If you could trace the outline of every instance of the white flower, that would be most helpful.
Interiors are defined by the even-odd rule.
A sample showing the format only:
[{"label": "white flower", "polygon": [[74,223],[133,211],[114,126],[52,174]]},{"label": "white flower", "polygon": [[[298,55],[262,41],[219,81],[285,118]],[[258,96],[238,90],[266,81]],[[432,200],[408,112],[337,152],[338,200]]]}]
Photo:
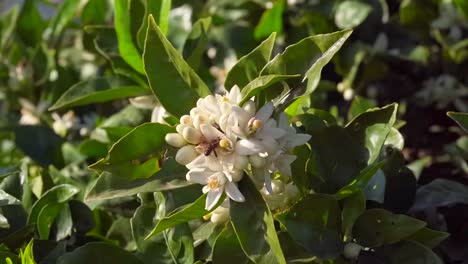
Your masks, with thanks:
[{"label": "white flower", "polygon": [[234,182],[229,181],[224,171],[214,171],[207,168],[194,168],[189,171],[186,176],[188,181],[204,185],[203,190],[204,193],[208,193],[205,206],[205,210],[211,210],[218,202],[224,191],[229,198],[235,201],[240,202],[244,202],[245,198],[239,190]]},{"label": "white flower", "polygon": [[68,111],[68,112],[61,116],[58,113],[54,112],[52,113],[52,117],[54,121],[52,125],[53,130],[58,134],[62,136],[65,136],[66,134],[70,129],[78,127],[79,123],[79,119],[75,116],[73,111]]},{"label": "white flower", "polygon": [[264,198],[268,205],[271,210],[281,209],[285,209],[292,204],[300,197],[300,193],[297,187],[292,183],[286,184],[279,180],[272,180],[271,185],[273,190],[269,191],[265,187],[260,190],[260,192]]},{"label": "white flower", "polygon": [[216,224],[222,224],[228,221],[230,216],[229,210],[230,206],[229,199],[225,199],[222,204],[213,211],[210,217],[210,221]]}]

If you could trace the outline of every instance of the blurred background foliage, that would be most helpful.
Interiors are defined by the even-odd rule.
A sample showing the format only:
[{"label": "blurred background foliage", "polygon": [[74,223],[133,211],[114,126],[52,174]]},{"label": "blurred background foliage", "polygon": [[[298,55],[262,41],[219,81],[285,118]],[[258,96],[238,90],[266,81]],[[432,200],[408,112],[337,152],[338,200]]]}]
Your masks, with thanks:
[{"label": "blurred background foliage", "polygon": [[[132,251],[141,246],[135,231],[131,226],[149,220],[147,216],[138,218],[134,215],[153,213],[156,207],[153,197],[122,197],[110,200],[84,200],[96,182],[98,174],[86,168],[106,155],[110,146],[137,125],[159,118],[170,124],[178,122],[172,117],[158,117],[157,102],[141,96],[151,95],[140,58],[144,48],[148,14],[151,9],[162,31],[213,92],[235,83],[225,77],[237,60],[251,51],[273,32],[277,33],[273,54],[308,36],[353,28],[354,32],[329,64],[323,69],[320,84],[311,96],[295,102],[298,114],[304,109],[313,109],[342,126],[365,110],[394,102],[399,103],[396,125],[403,138],[395,137],[396,144],[404,147],[395,162],[406,163],[418,180],[414,198],[406,199],[400,183],[385,191],[403,195],[403,202],[395,201],[394,211],[409,214],[427,222],[429,227],[452,234],[434,251],[447,263],[462,263],[468,260],[468,140],[465,117],[457,118],[461,127],[445,114],[449,111],[468,113],[468,1],[464,0],[236,0],[198,0],[124,1],[94,0],[85,1],[3,0],[0,5],[0,262],[9,257],[16,263],[32,263],[32,253],[37,263],[55,263],[59,256],[78,247],[100,242],[97,248],[105,253],[111,244]],[[197,198],[199,194],[173,191],[180,201],[163,199],[168,211]],[[115,257],[116,263],[133,263],[123,250]],[[145,253],[143,258],[172,260],[167,255],[159,256]],[[164,239],[157,237],[153,247],[166,247]],[[71,254],[60,263],[73,263]],[[146,247],[143,252],[160,252]]]}]

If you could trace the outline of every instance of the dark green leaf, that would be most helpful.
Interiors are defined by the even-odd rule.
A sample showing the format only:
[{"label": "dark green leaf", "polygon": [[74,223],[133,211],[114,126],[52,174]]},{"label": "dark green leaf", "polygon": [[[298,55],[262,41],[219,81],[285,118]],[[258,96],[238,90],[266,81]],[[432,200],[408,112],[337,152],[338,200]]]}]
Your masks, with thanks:
[{"label": "dark green leaf", "polygon": [[244,177],[239,183],[239,188],[247,202],[239,203],[231,200],[230,207],[231,222],[241,246],[245,254],[255,263],[286,263],[285,259],[282,252],[276,232],[273,219],[270,211],[260,194],[253,183],[248,177]]},{"label": "dark green leaf", "polygon": [[50,229],[52,224],[55,220],[61,211],[62,210],[63,210],[66,205],[62,203],[49,203],[44,206],[39,213],[37,218],[36,221],[37,230],[39,234],[40,239],[45,240],[49,239]]},{"label": "dark green leaf", "polygon": [[257,94],[261,91],[277,83],[287,79],[300,77],[300,75],[263,75],[265,76],[260,76],[256,78],[250,82],[244,87],[242,88],[241,93],[242,98],[240,103],[238,104],[241,105]]},{"label": "dark green leaf", "polygon": [[150,16],[145,46],[144,57],[145,70],[152,90],[166,110],[177,117],[189,113],[190,109],[196,105],[196,101],[200,98],[212,94],[207,86],[193,70],[184,60],[181,55],[168,41],[156,23],[152,16]]},{"label": "dark green leaf", "polygon": [[129,11],[130,1],[132,0],[120,0],[115,2],[115,28],[117,33],[118,39],[119,50],[122,57],[131,67],[141,74],[145,73],[143,65],[142,57],[139,51],[135,45],[131,31],[131,15]]},{"label": "dark green leaf", "polygon": [[446,206],[451,206],[458,203],[468,204],[468,187],[460,183],[454,181],[443,179],[436,179],[431,182],[421,187],[417,191],[416,196],[416,200],[411,210],[423,210],[427,208],[430,208]]},{"label": "dark green leaf", "polygon": [[224,86],[229,90],[235,85],[242,87],[246,86],[250,82],[259,76],[262,69],[267,63],[269,60],[275,43],[276,33],[273,33],[257,47],[249,53],[241,58],[239,60],[231,69],[228,74],[225,81]]},{"label": "dark green leaf", "polygon": [[357,218],[365,211],[366,207],[366,197],[362,191],[358,191],[343,199],[342,204],[343,202],[343,208],[341,213],[342,225],[342,231],[344,234],[346,241],[352,233],[352,229]]},{"label": "dark green leaf", "polygon": [[130,253],[121,248],[105,243],[97,242],[93,242],[85,245],[74,250],[73,252],[67,253],[60,257],[57,263],[60,264],[80,264],[84,263],[103,264],[107,264],[111,263],[116,264],[144,264],[139,259]]},{"label": "dark green leaf", "polygon": [[377,249],[376,252],[379,256],[379,259],[389,264],[440,264],[444,263],[437,255],[428,248],[415,241],[401,241],[401,242],[391,245]]},{"label": "dark green leaf", "polygon": [[198,69],[208,41],[208,32],[210,28],[211,24],[211,17],[209,17],[200,19],[193,24],[192,29],[185,42],[183,49],[183,56],[189,65],[194,69]]},{"label": "dark green leaf", "polygon": [[411,240],[420,243],[425,246],[431,248],[433,248],[437,246],[444,240],[449,237],[450,234],[448,233],[435,230],[426,227],[424,228],[419,230],[415,233],[408,237],[407,240]]},{"label": "dark green leaf", "polygon": [[17,23],[17,31],[20,36],[25,43],[30,46],[34,47],[40,44],[42,37],[42,33],[46,26],[45,22],[42,19],[36,4],[36,0],[26,0],[23,4]]},{"label": "dark green leaf", "polygon": [[449,112],[448,112],[447,115],[455,121],[461,127],[466,131],[468,131],[468,113]]},{"label": "dark green leaf", "polygon": [[87,25],[89,24],[102,25],[106,23],[106,22],[109,18],[111,13],[113,13],[108,1],[96,0],[91,0],[87,2],[87,3],[84,7],[81,14],[81,18],[83,22],[83,24]]},{"label": "dark green leaf", "polygon": [[69,108],[75,106],[104,102],[122,98],[144,95],[150,93],[149,89],[137,85],[133,82],[127,79],[116,76],[110,76],[89,80],[83,81],[76,84],[71,87],[48,109],[52,111],[63,108]]},{"label": "dark green leaf", "polygon": [[344,1],[339,4],[335,13],[335,24],[341,29],[346,29],[353,28],[361,24],[367,17],[372,10],[372,6],[364,2],[353,0],[347,0],[349,1]]},{"label": "dark green leaf", "polygon": [[214,245],[212,259],[213,263],[238,264],[249,263],[249,260],[242,250],[238,240],[235,233],[232,228],[231,225],[227,225],[221,234],[217,238]]},{"label": "dark green leaf", "polygon": [[64,1],[60,7],[59,6],[58,12],[52,19],[48,27],[44,33],[44,38],[52,41],[52,43],[56,43],[67,25],[70,23],[73,17],[79,6],[80,2],[78,1]]},{"label": "dark green leaf", "polygon": [[326,259],[336,257],[341,253],[343,246],[341,236],[341,215],[339,206],[337,200],[331,196],[320,194],[311,194],[306,196],[296,204],[288,211],[278,216],[279,220],[286,229],[292,238],[300,245],[310,253],[322,259]]},{"label": "dark green leaf", "polygon": [[275,32],[279,35],[282,33],[283,27],[283,12],[286,0],[276,0],[272,7],[268,9],[263,13],[257,26],[255,27],[254,36],[257,40],[268,36]]},{"label": "dark green leaf", "polygon": [[2,53],[6,46],[6,45],[11,38],[16,26],[18,15],[18,5],[15,5],[9,10],[5,13],[2,16],[0,20],[0,51],[2,51]]},{"label": "dark green leaf", "polygon": [[11,175],[16,174],[20,172],[19,168],[15,166],[11,166],[9,167],[0,167],[0,179],[7,177]]},{"label": "dark green leaf", "polygon": [[353,237],[357,239],[357,243],[365,247],[376,247],[394,243],[402,240],[410,236],[426,226],[426,223],[408,216],[399,214],[398,215],[382,209],[370,209],[363,213],[357,220],[354,225],[353,232]]},{"label": "dark green leaf", "polygon": [[466,0],[455,0],[453,1],[458,8],[460,10],[464,17],[468,19],[468,1]]},{"label": "dark green leaf", "polygon": [[347,117],[348,117],[348,121],[359,115],[372,108],[376,107],[376,103],[373,100],[359,96],[355,96],[353,100],[349,109]]}]

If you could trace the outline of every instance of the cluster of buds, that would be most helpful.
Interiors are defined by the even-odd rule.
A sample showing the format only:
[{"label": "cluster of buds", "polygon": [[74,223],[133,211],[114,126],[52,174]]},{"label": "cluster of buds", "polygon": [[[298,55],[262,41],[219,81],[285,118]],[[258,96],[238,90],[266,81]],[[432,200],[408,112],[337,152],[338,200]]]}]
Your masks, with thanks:
[{"label": "cluster of buds", "polygon": [[[291,177],[291,163],[295,160],[296,156],[289,154],[295,147],[304,144],[310,139],[310,135],[296,133],[295,129],[289,125],[287,116],[282,112],[277,119],[272,118],[274,108],[272,103],[267,103],[257,111],[255,102],[251,100],[240,106],[241,96],[239,87],[235,86],[224,95],[212,95],[199,99],[196,107],[191,110],[189,115],[185,115],[180,118],[180,124],[176,126],[177,133],[166,134],[166,141],[169,145],[179,148],[175,157],[176,161],[189,169],[186,178],[190,182],[204,185],[203,192],[207,194],[205,209],[210,210],[218,203],[224,192],[227,197],[237,202],[245,201],[244,197],[237,187],[237,182],[241,180],[245,172],[251,174],[259,189],[265,188],[265,194],[273,194],[272,183],[272,175],[279,174],[284,180]],[[225,202],[220,211],[224,208],[229,208],[228,202]]]}]

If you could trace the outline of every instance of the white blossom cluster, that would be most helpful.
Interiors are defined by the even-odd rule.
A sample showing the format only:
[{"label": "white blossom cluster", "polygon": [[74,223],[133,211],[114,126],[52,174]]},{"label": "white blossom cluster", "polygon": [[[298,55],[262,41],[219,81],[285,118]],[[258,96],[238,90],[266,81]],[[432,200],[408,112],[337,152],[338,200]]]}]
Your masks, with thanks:
[{"label": "white blossom cluster", "polygon": [[[177,133],[166,134],[166,142],[172,146],[179,148],[175,157],[176,161],[189,169],[186,178],[190,182],[204,185],[203,192],[208,193],[206,202],[205,209],[210,210],[217,204],[224,193],[231,199],[238,202],[244,202],[245,198],[236,185],[241,180],[245,172],[251,174],[256,182],[260,182],[267,194],[273,194],[272,185],[272,174],[278,173],[283,177],[288,179],[291,175],[291,163],[295,160],[296,156],[289,154],[295,147],[304,144],[310,139],[310,135],[296,133],[295,129],[288,124],[288,117],[282,112],[277,120],[272,117],[274,108],[272,103],[268,103],[257,110],[254,101],[247,101],[240,107],[241,96],[239,88],[235,86],[224,95],[210,95],[197,101],[197,106],[192,109],[189,115],[185,115],[180,118],[180,124],[176,126]],[[220,212],[228,213],[229,201],[227,200],[212,213],[218,219],[225,219]]]}]

